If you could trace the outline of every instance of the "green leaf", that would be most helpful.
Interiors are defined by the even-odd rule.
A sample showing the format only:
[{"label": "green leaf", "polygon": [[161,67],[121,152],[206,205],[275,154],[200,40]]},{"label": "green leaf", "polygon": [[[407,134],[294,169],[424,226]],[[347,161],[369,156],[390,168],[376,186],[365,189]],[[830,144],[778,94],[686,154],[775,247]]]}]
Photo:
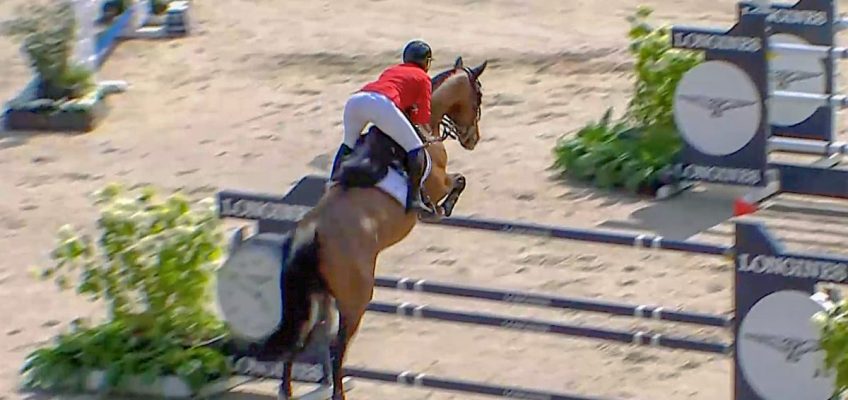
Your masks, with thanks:
[{"label": "green leaf", "polygon": [[597,153],[586,153],[576,159],[572,169],[572,173],[576,176],[582,178],[588,178],[594,176],[596,172],[598,166],[597,157]]}]

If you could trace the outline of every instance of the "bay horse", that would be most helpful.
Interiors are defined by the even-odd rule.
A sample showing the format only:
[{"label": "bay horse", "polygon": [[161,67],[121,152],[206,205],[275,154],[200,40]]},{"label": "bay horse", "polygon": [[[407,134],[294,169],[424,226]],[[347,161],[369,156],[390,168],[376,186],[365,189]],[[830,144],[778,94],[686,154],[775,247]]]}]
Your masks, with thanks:
[{"label": "bay horse", "polygon": [[[264,352],[281,355],[284,365],[280,394],[281,400],[291,397],[291,372],[293,360],[317,336],[322,336],[330,342],[329,382],[332,386],[332,400],[345,400],[342,369],[348,344],[356,333],[373,294],[377,257],[383,250],[399,242],[409,234],[419,219],[417,212],[405,212],[405,205],[374,185],[376,177],[354,177],[347,175],[342,162],[339,182],[329,187],[315,207],[308,212],[289,233],[285,246],[287,255],[282,262],[283,319],[277,331],[263,344]],[[445,133],[428,144],[427,151],[431,158],[431,171],[424,183],[425,191],[433,203],[444,200],[439,207],[449,214],[465,184],[463,175],[446,173],[447,157],[443,139],[454,136],[468,151],[474,149],[479,141],[480,133],[478,123],[481,113],[481,86],[478,79],[485,69],[487,61],[474,68],[465,67],[460,56],[453,68],[433,77],[432,111],[431,126],[436,133],[445,124]],[[357,144],[351,157],[368,157],[379,165],[403,165],[394,157],[405,152],[377,128],[372,128]]]},{"label": "bay horse", "polygon": [[[434,90],[431,105],[431,127],[433,132],[440,132],[439,127],[443,125],[442,136],[428,144],[426,149],[431,159],[431,170],[424,182],[425,191],[440,216],[450,216],[454,207],[466,185],[466,178],[460,173],[447,173],[448,156],[444,144],[444,140],[450,138],[456,139],[462,147],[469,151],[474,150],[480,139],[479,122],[482,110],[482,89],[478,78],[485,70],[488,62],[486,61],[474,68],[465,69],[462,58],[458,57],[453,68],[436,75],[433,79]],[[467,80],[460,75],[455,75],[459,71],[465,71]],[[453,99],[469,99],[473,100],[469,102],[459,101]]]}]

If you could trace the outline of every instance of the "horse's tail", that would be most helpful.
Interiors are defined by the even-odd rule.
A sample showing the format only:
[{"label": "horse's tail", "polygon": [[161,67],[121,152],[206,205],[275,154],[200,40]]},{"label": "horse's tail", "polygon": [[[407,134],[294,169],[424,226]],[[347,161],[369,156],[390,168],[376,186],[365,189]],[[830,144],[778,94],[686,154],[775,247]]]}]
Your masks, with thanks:
[{"label": "horse's tail", "polygon": [[[281,327],[265,341],[263,348],[257,350],[263,357],[268,354],[291,356],[299,335],[298,326],[309,317],[310,310],[308,306],[311,293],[323,285],[318,271],[319,255],[319,244],[317,236],[317,223],[309,222],[298,226],[290,232],[286,247],[288,256],[284,262],[286,267],[283,280],[285,301],[292,301],[299,306],[292,309],[284,309]],[[303,307],[303,302],[308,305]]]},{"label": "horse's tail", "polygon": [[290,253],[291,254],[289,264],[291,268],[300,271],[308,271],[317,272],[319,260],[319,245],[317,227],[316,221],[311,221],[306,224],[297,226],[294,230],[291,244]]}]

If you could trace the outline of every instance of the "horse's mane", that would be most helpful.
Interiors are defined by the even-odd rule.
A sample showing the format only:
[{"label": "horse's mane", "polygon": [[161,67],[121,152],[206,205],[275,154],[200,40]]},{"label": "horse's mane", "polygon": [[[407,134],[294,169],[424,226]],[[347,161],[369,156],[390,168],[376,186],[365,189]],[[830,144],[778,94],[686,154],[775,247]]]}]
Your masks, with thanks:
[{"label": "horse's mane", "polygon": [[[431,85],[433,90],[434,90],[445,81],[456,73],[461,68],[454,68],[447,70],[440,73],[431,78]],[[476,92],[476,99],[478,105],[482,104],[482,86],[478,79],[473,82],[475,86]],[[478,106],[478,114],[482,111]]]},{"label": "horse's mane", "polygon": [[451,76],[455,74],[459,69],[454,68],[442,72],[434,76],[431,80],[431,85],[434,90],[446,80]]}]

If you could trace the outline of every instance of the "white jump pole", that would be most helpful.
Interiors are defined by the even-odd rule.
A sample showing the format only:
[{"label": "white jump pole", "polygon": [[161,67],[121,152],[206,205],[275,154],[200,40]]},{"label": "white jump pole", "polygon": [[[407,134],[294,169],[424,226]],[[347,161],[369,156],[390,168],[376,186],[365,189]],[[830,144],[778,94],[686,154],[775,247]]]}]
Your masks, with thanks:
[{"label": "white jump pole", "polygon": [[816,155],[830,156],[839,154],[843,155],[848,154],[848,142],[826,142],[815,140],[788,138],[771,138],[768,142],[768,151],[778,151]]}]

